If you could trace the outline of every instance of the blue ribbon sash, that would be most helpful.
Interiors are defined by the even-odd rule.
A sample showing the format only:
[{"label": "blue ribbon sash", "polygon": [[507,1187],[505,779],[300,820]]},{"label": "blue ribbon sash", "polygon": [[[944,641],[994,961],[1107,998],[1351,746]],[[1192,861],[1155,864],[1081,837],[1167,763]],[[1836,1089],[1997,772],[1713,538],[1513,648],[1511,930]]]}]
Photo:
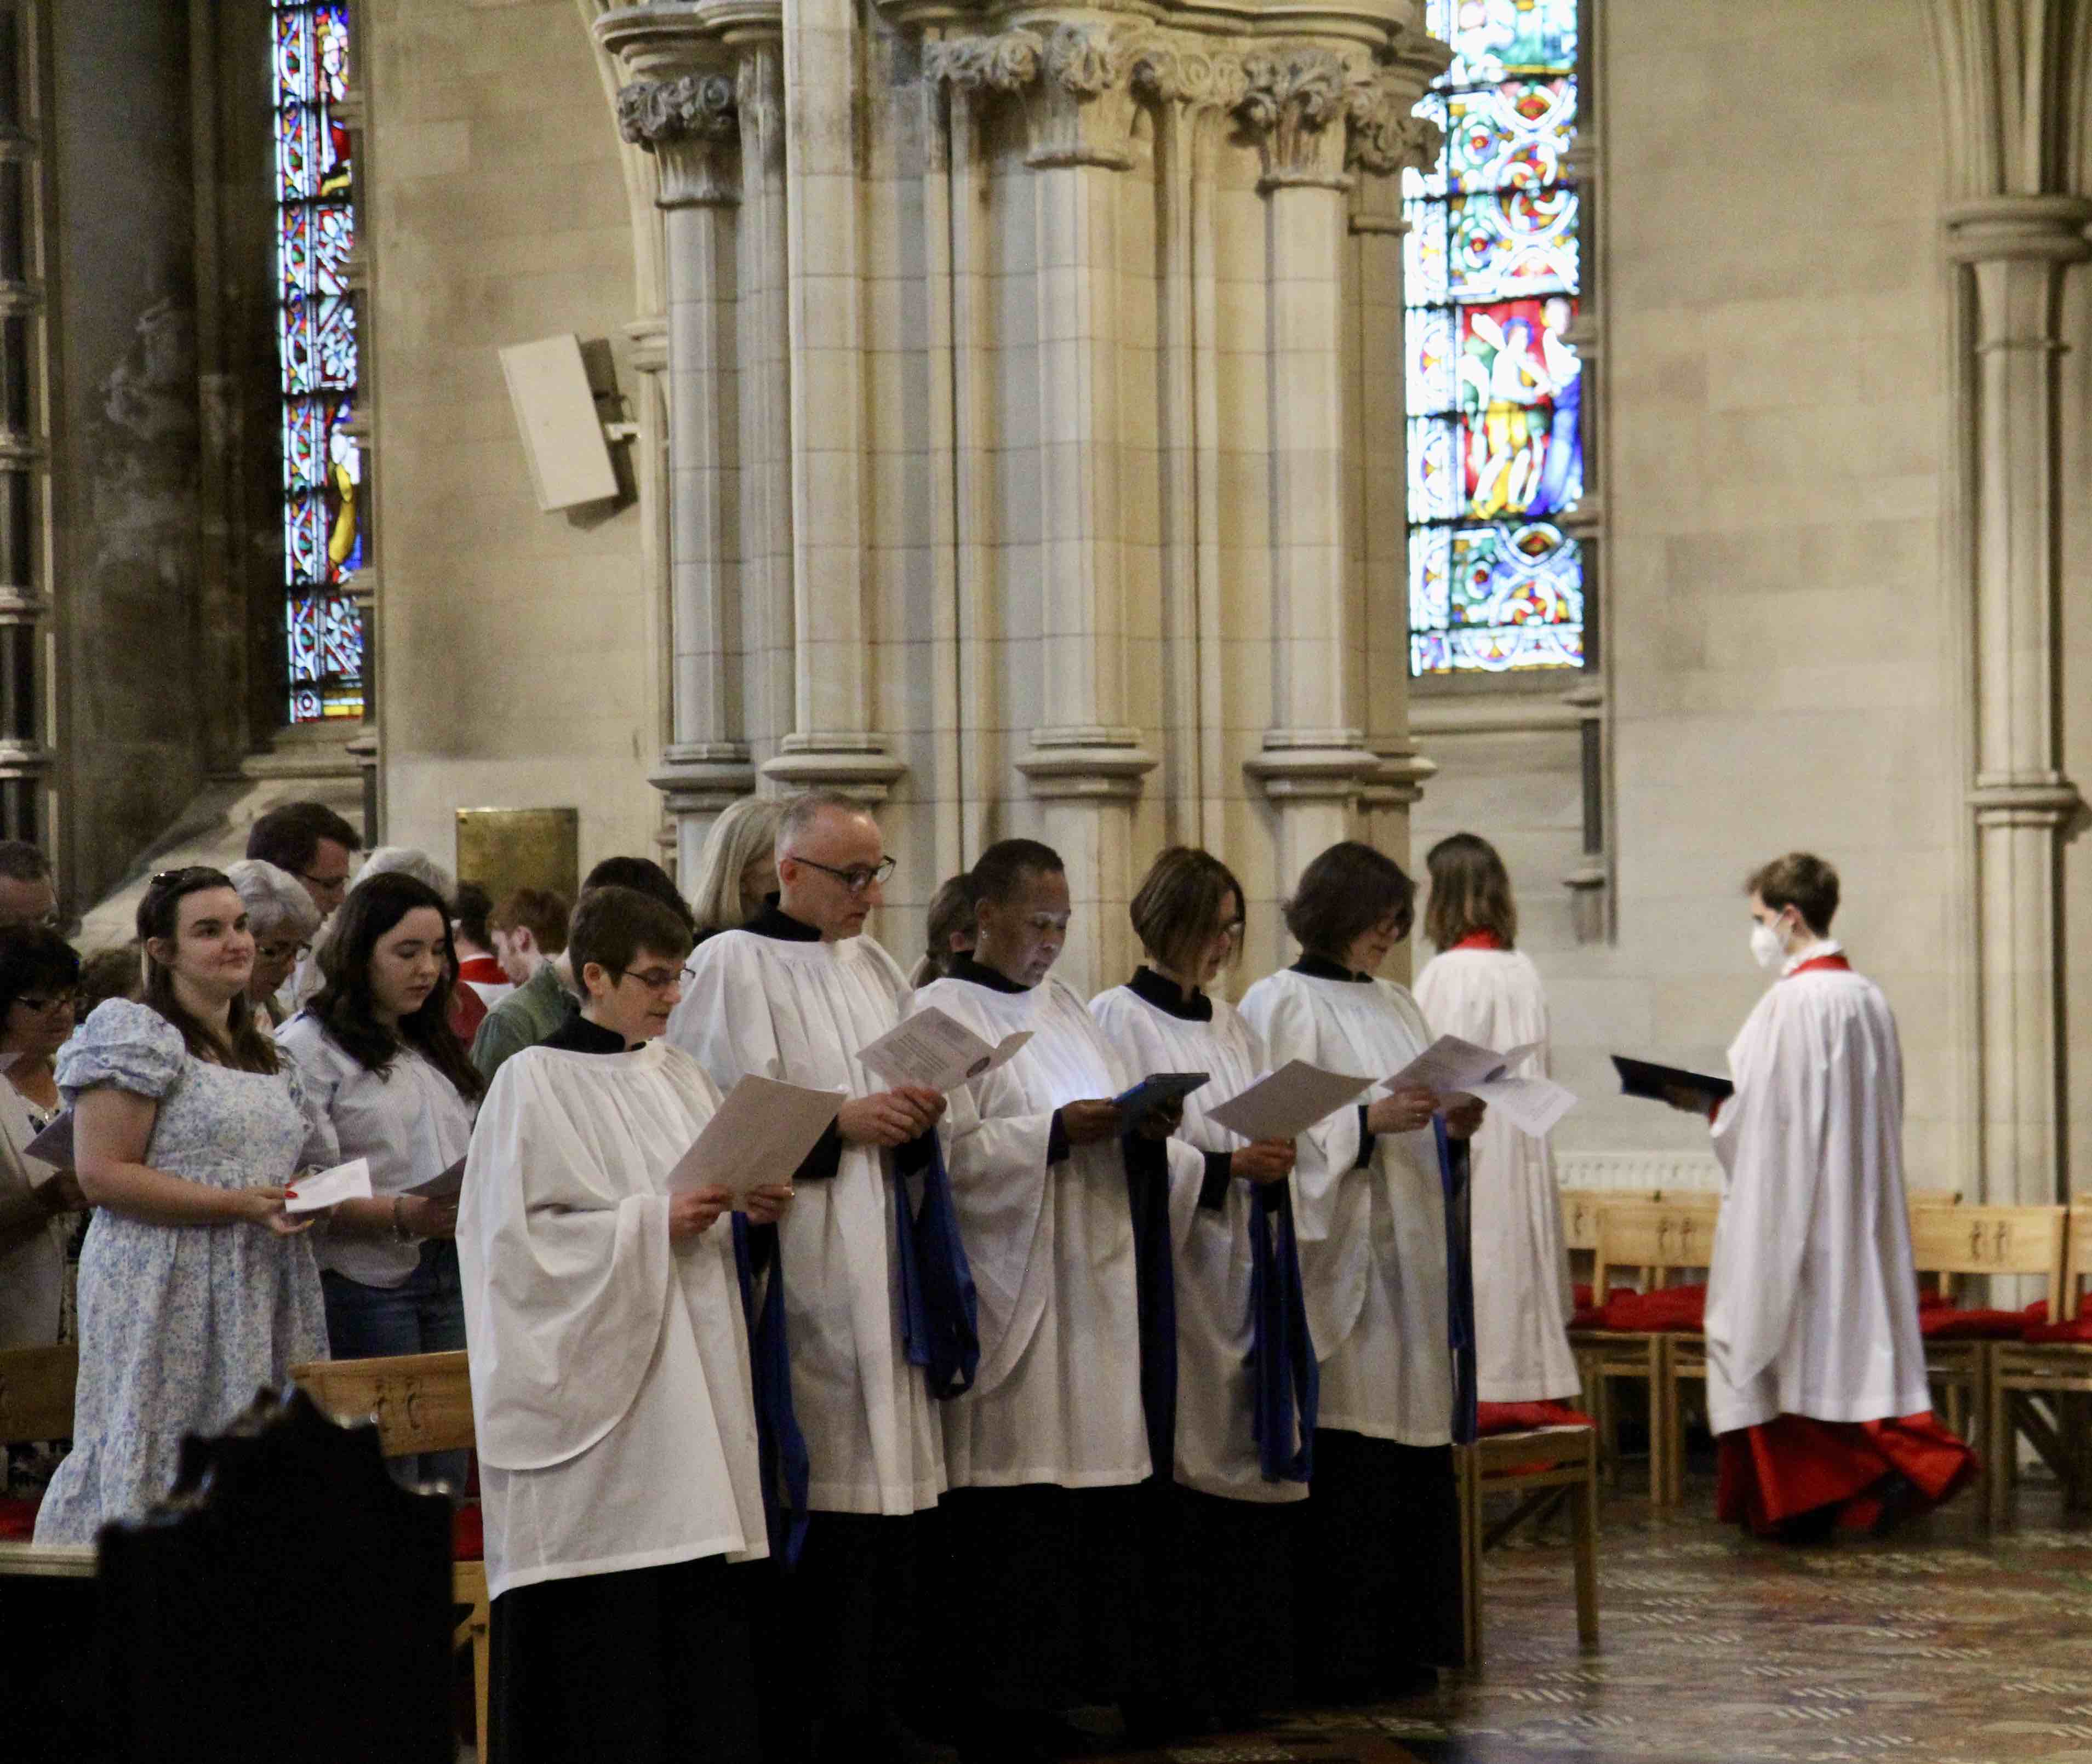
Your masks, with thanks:
[{"label": "blue ribbon sash", "polygon": [[897,1173],[893,1180],[904,1350],[909,1363],[924,1369],[931,1395],[943,1400],[958,1396],[971,1387],[977,1372],[979,1353],[977,1296],[962,1241],[940,1143],[933,1129],[927,1136],[930,1155],[922,1172],[923,1197],[919,1208],[910,1209],[906,1178]]},{"label": "blue ribbon sash", "polygon": [[1449,1332],[1454,1383],[1452,1431],[1454,1443],[1472,1444],[1477,1434],[1477,1375],[1470,1228],[1470,1158],[1467,1142],[1449,1138],[1442,1116],[1433,1120],[1445,1204],[1448,1280]]},{"label": "blue ribbon sash", "polygon": [[747,1216],[737,1212],[731,1214],[733,1240],[741,1304],[749,1339],[765,1515],[772,1556],[787,1567],[797,1564],[808,1524],[810,1461],[793,1402],[784,1309],[784,1281],[781,1245],[773,1245],[766,1288],[759,1308],[754,1294],[755,1274]]},{"label": "blue ribbon sash", "polygon": [[1252,1429],[1264,1481],[1309,1482],[1312,1469],[1312,1443],[1319,1405],[1319,1369],[1308,1324],[1289,1183],[1256,1186],[1250,1221],[1251,1266],[1250,1304],[1252,1340],[1245,1363],[1251,1371],[1253,1404]]}]

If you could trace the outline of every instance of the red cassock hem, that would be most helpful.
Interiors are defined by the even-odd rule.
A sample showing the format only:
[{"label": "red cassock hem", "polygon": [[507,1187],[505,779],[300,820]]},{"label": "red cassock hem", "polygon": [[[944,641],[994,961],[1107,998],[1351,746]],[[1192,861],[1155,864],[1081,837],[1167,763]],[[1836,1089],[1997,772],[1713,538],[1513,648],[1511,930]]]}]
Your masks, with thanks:
[{"label": "red cassock hem", "polygon": [[1973,1479],[1979,1464],[1975,1452],[1928,1412],[1890,1419],[1841,1424],[1783,1413],[1772,1421],[1720,1435],[1717,1512],[1720,1520],[1744,1523],[1760,1537],[1779,1537],[1796,1521],[1815,1515],[1839,1529],[1877,1532],[1945,1503]]}]

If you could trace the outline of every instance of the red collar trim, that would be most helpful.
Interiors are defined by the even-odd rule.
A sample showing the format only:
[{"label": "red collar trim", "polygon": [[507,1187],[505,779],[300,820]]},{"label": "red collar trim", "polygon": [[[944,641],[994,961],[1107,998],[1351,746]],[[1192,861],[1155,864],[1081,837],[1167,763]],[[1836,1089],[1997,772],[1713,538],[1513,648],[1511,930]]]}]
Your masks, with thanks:
[{"label": "red collar trim", "polygon": [[1851,965],[1844,955],[1834,953],[1813,959],[1799,965],[1784,977],[1789,978],[1813,971],[1850,972]]},{"label": "red collar trim", "polygon": [[1506,951],[1509,947],[1499,935],[1493,931],[1484,929],[1472,933],[1450,947],[1451,951],[1478,950],[1499,951]]},{"label": "red collar trim", "polygon": [[460,964],[460,977],[462,980],[493,983],[504,982],[507,977],[496,958],[491,956],[475,956],[466,960]]}]

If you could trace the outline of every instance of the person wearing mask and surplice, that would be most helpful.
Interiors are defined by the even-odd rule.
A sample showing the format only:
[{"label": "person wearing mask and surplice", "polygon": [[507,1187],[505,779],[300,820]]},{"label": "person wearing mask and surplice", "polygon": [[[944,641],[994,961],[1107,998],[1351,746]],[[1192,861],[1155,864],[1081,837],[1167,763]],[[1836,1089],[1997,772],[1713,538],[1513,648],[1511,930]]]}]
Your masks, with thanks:
[{"label": "person wearing mask and surplice", "polygon": [[1286,911],[1286,926],[1303,951],[1299,962],[1251,986],[1241,1007],[1276,1068],[1294,1059],[1376,1081],[1365,1102],[1342,1109],[1300,1138],[1294,1183],[1303,1287],[1320,1372],[1320,1408],[1296,1598],[1303,1695],[1335,1701],[1410,1694],[1436,1684],[1436,1668],[1463,1664],[1464,1652],[1458,1500],[1451,1444],[1473,1437],[1472,1315],[1466,1285],[1465,1145],[1484,1115],[1481,1103],[1411,1087],[1381,1089],[1434,1038],[1407,989],[1375,976],[1411,930],[1415,886],[1394,860],[1361,842],[1342,841],[1308,865]]},{"label": "person wearing mask and surplice", "polygon": [[971,1081],[955,1101],[950,1160],[954,1201],[979,1297],[981,1361],[974,1387],[944,1408],[952,1614],[965,1651],[955,1676],[964,1700],[961,1752],[968,1762],[1046,1756],[1060,1710],[1144,1693],[1128,1679],[1141,1593],[1138,1492],[1151,1472],[1150,1431],[1143,1400],[1141,1321],[1134,1218],[1136,1182],[1159,1191],[1169,1121],[1150,1117],[1143,1141],[1123,1138],[1116,1097],[1134,1079],[1076,994],[1049,974],[1066,938],[1071,908],[1065,866],[1052,847],[1026,839],[990,846],[970,873],[976,914],[975,948],[915,995],[993,1046],[1020,1031],[1031,1038],[1004,1065]]},{"label": "person wearing mask and surplice", "polygon": [[1132,922],[1147,959],[1129,982],[1100,994],[1090,1007],[1106,1037],[1134,1072],[1207,1072],[1208,1083],[1186,1098],[1176,1149],[1196,1152],[1190,1167],[1172,1158],[1170,1204],[1177,1362],[1169,1597],[1162,1602],[1182,1641],[1173,1688],[1185,1712],[1234,1729],[1293,1700],[1295,1685],[1292,1574],[1301,1502],[1308,1498],[1318,1378],[1304,1311],[1289,1182],[1296,1154],[1293,1141],[1250,1142],[1207,1119],[1207,1111],[1247,1089],[1268,1070],[1261,1036],[1212,988],[1239,948],[1244,894],[1228,866],[1206,852],[1177,847],[1159,855],[1130,904]]},{"label": "person wearing mask and surplice", "polygon": [[746,926],[721,931],[697,948],[667,1035],[698,1059],[723,1092],[750,1074],[848,1093],[836,1122],[796,1173],[797,1204],[780,1231],[794,1401],[810,1459],[810,1521],[802,1563],[785,1584],[785,1620],[793,1651],[820,1663],[799,1705],[814,1731],[796,1742],[816,1756],[867,1761],[899,1758],[908,1736],[900,1719],[925,1544],[923,1521],[946,1487],[942,1429],[932,1391],[962,1389],[972,1369],[953,1348],[967,1325],[953,1314],[966,1283],[936,1135],[946,1102],[935,1090],[885,1085],[858,1061],[857,1054],[898,1025],[911,992],[895,960],[863,929],[891,868],[875,820],[850,798],[821,791],[793,799],[778,827],[779,896]]},{"label": "person wearing mask and surplice", "polygon": [[751,1620],[771,1545],[759,1408],[765,1379],[750,1348],[778,1319],[753,1320],[761,1236],[791,1204],[789,1184],[754,1188],[744,1226],[720,1187],[669,1191],[665,1180],[718,1108],[720,1094],[698,1063],[662,1038],[689,942],[686,926],[668,907],[615,886],[587,894],[573,917],[570,951],[587,1003],[554,1037],[506,1059],[488,1091],[472,1141],[458,1223],[492,1607],[490,1755],[508,1764],[597,1758],[648,1764],[696,1755],[742,1764],[763,1758]]}]

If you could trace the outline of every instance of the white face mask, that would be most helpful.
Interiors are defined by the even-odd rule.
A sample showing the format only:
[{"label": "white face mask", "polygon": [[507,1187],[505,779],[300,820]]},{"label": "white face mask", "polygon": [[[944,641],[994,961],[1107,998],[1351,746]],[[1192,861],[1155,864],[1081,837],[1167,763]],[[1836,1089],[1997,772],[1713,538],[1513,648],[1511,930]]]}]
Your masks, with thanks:
[{"label": "white face mask", "polygon": [[1767,970],[1775,970],[1783,966],[1787,956],[1787,939],[1783,928],[1776,923],[1754,921],[1750,934],[1749,945],[1753,956],[1760,967]]}]

